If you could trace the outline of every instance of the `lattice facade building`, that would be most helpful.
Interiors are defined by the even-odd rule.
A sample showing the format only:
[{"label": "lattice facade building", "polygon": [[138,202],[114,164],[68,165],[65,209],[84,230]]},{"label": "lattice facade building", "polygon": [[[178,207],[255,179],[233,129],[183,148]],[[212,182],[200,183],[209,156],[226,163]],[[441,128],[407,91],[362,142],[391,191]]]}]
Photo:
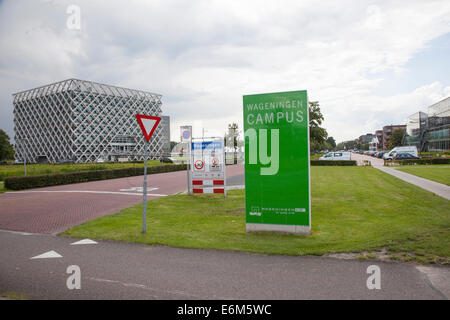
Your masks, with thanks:
[{"label": "lattice facade building", "polygon": [[[162,112],[161,95],[147,92],[76,79],[70,79],[14,94],[13,93],[14,115],[14,125],[16,152],[16,160],[22,161],[26,157],[27,162],[35,162],[45,157],[51,163],[68,160],[82,163],[86,162],[124,160],[142,160],[144,156],[144,148],[146,143],[135,117],[137,113],[156,116],[160,116]],[[159,125],[150,141],[149,149],[151,159],[158,159],[163,152],[162,129]]]}]

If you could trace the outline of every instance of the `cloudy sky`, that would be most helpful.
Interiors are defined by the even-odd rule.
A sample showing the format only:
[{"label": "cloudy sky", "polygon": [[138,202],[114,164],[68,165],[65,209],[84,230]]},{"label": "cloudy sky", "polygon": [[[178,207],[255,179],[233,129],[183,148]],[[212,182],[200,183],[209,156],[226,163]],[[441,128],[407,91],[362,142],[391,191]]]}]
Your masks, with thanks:
[{"label": "cloudy sky", "polygon": [[[325,119],[324,126],[337,142],[352,139],[390,124],[404,124],[406,117],[450,95],[450,0],[370,1],[330,1],[278,0],[267,1],[157,0],[89,1],[27,0],[0,0],[0,126],[13,138],[13,116],[12,93],[73,77],[163,94],[163,112],[171,117],[172,140],[179,140],[179,125],[193,124],[195,128],[194,135],[198,135],[204,126],[207,135],[223,134],[228,123],[238,122],[242,128],[242,95],[254,93],[307,90],[310,101],[319,101]],[[73,24],[73,15],[66,11],[72,4],[80,9],[80,29]]]}]

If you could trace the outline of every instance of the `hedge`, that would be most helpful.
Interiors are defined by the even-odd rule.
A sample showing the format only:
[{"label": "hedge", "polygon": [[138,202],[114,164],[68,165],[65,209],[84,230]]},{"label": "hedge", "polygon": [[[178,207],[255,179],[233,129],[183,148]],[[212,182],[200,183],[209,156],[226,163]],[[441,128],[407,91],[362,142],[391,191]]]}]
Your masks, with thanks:
[{"label": "hedge", "polygon": [[385,160],[384,163],[385,166],[394,165],[401,165],[430,164],[430,165],[435,164],[450,164],[450,158],[432,158],[430,159],[414,159],[394,160]]},{"label": "hedge", "polygon": [[356,166],[357,164],[358,163],[354,160],[311,160],[310,162],[311,166]]},{"label": "hedge", "polygon": [[[128,168],[111,169],[90,171],[64,173],[60,173],[47,175],[41,175],[21,177],[13,177],[5,178],[4,183],[5,188],[12,190],[19,190],[59,185],[101,180],[119,178],[142,175],[144,174],[144,167],[132,167]],[[151,166],[147,168],[147,173],[151,174],[168,172],[186,170],[186,165],[163,165],[159,166]]]}]

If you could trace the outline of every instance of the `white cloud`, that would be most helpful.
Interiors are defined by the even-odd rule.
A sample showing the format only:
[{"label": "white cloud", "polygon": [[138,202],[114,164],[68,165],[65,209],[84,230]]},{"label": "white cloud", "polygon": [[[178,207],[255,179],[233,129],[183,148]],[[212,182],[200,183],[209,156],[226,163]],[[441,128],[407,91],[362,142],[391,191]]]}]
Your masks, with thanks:
[{"label": "white cloud", "polygon": [[[12,116],[11,93],[71,77],[74,77],[162,93],[165,113],[171,115],[173,140],[180,134],[177,126],[201,119],[209,131],[223,132],[229,122],[237,121],[242,125],[242,95],[251,93],[302,89],[307,89],[311,100],[320,100],[327,130],[337,141],[353,138],[392,122],[403,122],[405,117],[444,97],[449,94],[449,83],[435,82],[407,93],[388,96],[374,91],[384,79],[378,73],[390,70],[401,72],[413,55],[427,47],[430,41],[450,32],[450,3],[446,1],[409,1],[407,6],[401,2],[377,1],[322,1],[318,6],[316,1],[127,1],[38,1],[5,1],[0,4],[0,99],[1,127],[12,133]],[[77,4],[81,9],[81,31],[75,31],[66,29],[66,9],[69,4]]]}]

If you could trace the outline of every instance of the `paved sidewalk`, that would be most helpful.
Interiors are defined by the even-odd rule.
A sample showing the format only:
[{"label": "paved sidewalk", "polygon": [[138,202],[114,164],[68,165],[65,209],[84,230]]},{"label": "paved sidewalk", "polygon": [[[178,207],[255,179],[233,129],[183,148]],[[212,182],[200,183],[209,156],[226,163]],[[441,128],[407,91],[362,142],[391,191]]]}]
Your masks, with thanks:
[{"label": "paved sidewalk", "polygon": [[397,170],[393,168],[382,166],[375,166],[373,167],[392,175],[402,180],[420,187],[424,189],[449,200],[450,200],[450,187],[440,183],[423,178]]},{"label": "paved sidewalk", "polygon": [[404,181],[415,185],[433,193],[442,197],[450,201],[450,187],[446,185],[423,178],[397,170],[393,167],[385,167],[383,160],[368,156],[359,154],[351,153],[352,160],[356,160],[360,166],[364,160],[369,160],[374,168],[378,169],[384,172],[392,175]]}]

